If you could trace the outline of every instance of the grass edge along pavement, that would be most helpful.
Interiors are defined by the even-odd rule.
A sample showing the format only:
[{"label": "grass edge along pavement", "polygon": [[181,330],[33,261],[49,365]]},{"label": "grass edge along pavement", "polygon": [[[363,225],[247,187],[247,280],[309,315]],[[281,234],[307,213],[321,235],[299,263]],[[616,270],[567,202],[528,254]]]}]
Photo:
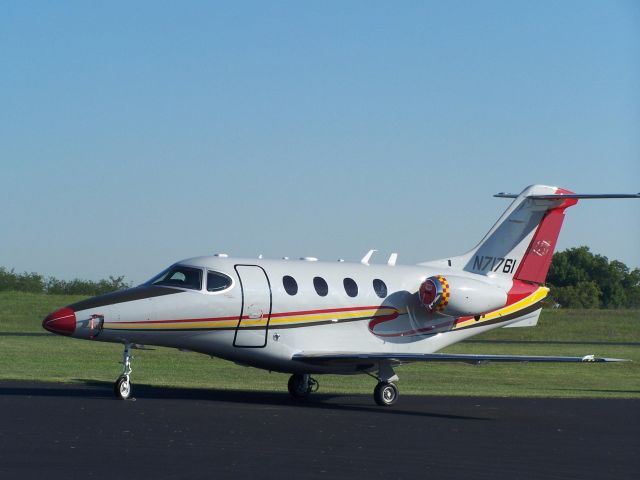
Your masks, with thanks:
[{"label": "grass edge along pavement", "polygon": [[[498,329],[450,347],[443,351],[454,353],[481,353],[523,355],[583,355],[587,354],[630,359],[634,362],[618,364],[494,364],[482,365],[417,363],[397,368],[400,377],[399,388],[403,394],[483,396],[616,398],[640,398],[640,310],[558,310],[544,309],[538,327]],[[0,296],[0,380],[22,380],[46,382],[103,382],[109,386],[119,374],[122,345],[84,341],[46,334],[40,326],[42,318],[48,313],[81,297],[2,292]],[[159,386],[241,390],[256,390],[286,392],[287,374],[271,373],[194,353],[186,353],[162,347],[150,347],[154,350],[134,351],[133,385],[144,384]],[[322,393],[371,394],[375,382],[366,375],[350,376],[318,375]]]}]

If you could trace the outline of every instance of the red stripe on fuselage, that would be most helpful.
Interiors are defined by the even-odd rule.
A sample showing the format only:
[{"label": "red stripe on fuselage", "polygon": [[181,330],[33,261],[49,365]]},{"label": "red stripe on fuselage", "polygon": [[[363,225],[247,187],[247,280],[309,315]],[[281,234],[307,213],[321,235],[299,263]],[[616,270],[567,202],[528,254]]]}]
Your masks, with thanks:
[{"label": "red stripe on fuselage", "polygon": [[[336,309],[325,309],[287,312],[273,313],[269,316],[272,318],[277,317],[283,317],[301,315],[319,314],[326,313],[336,313],[352,311],[390,309],[394,309],[394,307],[375,306],[369,306],[367,307],[352,307]],[[227,316],[225,317],[199,318],[195,319],[158,320],[133,321],[115,322],[113,323],[132,324],[152,324],[175,323],[211,322],[243,319],[249,319],[249,316],[242,316],[240,319],[239,316]]]},{"label": "red stripe on fuselage", "polygon": [[326,313],[343,312],[365,310],[395,309],[395,307],[377,306],[364,306],[360,307],[352,307],[336,309],[325,309],[313,310],[299,311],[276,313],[272,313],[270,317],[278,317],[299,315],[318,314]]}]

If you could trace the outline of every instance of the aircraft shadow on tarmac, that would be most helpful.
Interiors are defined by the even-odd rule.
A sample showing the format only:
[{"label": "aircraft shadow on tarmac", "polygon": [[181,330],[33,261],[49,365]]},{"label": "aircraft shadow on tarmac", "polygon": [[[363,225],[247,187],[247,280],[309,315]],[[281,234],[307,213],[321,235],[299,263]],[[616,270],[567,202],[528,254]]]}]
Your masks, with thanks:
[{"label": "aircraft shadow on tarmac", "polygon": [[[302,401],[291,399],[285,392],[269,392],[165,387],[141,384],[135,384],[135,397],[125,401],[147,400],[181,400],[223,402],[313,409],[368,412],[377,414],[428,417],[467,420],[490,420],[490,418],[444,413],[428,412],[429,404],[428,397],[420,397],[420,410],[415,410],[415,403],[410,396],[403,398],[399,404],[391,408],[365,404],[372,401],[367,395],[345,395],[315,394],[309,399]],[[79,384],[64,385],[27,383],[0,384],[0,395],[43,397],[80,397],[98,399],[111,399],[115,402],[123,402],[114,397],[112,383],[78,379]],[[341,403],[329,402],[335,398],[339,398]]]}]

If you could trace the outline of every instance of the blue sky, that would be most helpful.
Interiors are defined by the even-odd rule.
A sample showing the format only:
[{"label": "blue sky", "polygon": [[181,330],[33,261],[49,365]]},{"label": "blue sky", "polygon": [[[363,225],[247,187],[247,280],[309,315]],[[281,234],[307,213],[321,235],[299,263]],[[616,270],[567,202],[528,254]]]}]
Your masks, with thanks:
[{"label": "blue sky", "polygon": [[[518,192],[535,182],[586,192],[640,192],[640,4],[635,1],[509,1],[397,2],[369,1],[283,2],[109,2],[4,2],[0,8],[0,137],[2,234],[0,238],[0,266],[65,278],[98,278],[123,274],[131,281],[141,282],[177,259],[216,252],[240,256],[316,256],[322,259],[358,260],[370,247],[381,250],[380,262],[391,252],[399,252],[399,263],[412,263],[464,252],[477,243],[508,203],[491,197],[498,191]],[[586,201],[568,211],[559,248],[587,245],[595,252],[640,268],[640,200]]]}]

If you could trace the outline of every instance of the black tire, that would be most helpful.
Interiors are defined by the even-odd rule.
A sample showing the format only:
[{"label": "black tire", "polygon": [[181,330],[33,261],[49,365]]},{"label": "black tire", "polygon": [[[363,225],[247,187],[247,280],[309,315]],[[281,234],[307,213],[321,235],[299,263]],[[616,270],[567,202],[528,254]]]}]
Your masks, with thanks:
[{"label": "black tire", "polygon": [[307,398],[310,394],[310,386],[308,381],[305,386],[304,376],[301,374],[293,374],[290,378],[288,382],[288,389],[289,393],[293,398],[298,399],[303,399]]},{"label": "black tire", "polygon": [[131,392],[131,385],[129,380],[125,377],[121,375],[116,381],[114,385],[114,392],[117,398],[124,400],[129,399]]},{"label": "black tire", "polygon": [[374,399],[376,403],[380,406],[391,406],[396,403],[399,395],[399,391],[395,384],[387,382],[379,382],[376,386],[374,390]]}]

